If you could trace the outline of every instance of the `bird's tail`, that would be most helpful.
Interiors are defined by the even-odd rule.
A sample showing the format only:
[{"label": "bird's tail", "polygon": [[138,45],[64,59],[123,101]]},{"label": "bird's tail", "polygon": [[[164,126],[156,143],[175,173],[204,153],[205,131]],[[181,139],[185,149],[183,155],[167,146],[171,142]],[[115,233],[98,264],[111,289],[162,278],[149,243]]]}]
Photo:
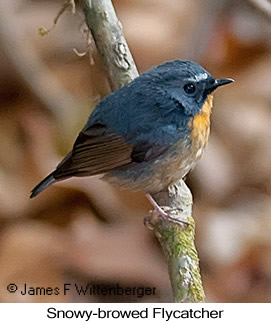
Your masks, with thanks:
[{"label": "bird's tail", "polygon": [[54,177],[54,173],[56,172],[53,172],[50,174],[41,181],[31,192],[30,198],[34,198],[36,196],[40,193],[50,185],[54,183],[57,180]]}]

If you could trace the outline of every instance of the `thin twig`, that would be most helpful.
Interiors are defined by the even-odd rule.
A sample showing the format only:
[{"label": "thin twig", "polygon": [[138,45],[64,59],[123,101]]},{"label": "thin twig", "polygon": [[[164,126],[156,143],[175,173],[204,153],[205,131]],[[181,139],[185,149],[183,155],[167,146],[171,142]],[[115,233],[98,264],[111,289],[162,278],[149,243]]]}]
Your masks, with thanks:
[{"label": "thin twig", "polygon": [[61,128],[64,129],[64,133],[63,137],[67,136],[70,131],[78,121],[78,111],[75,107],[79,105],[71,94],[67,91],[64,88],[54,75],[49,70],[37,54],[31,42],[26,36],[24,26],[13,19],[15,4],[8,0],[0,0],[0,39],[2,42],[5,51],[18,72],[21,78],[32,91],[49,114],[56,118],[57,122],[61,123]]}]

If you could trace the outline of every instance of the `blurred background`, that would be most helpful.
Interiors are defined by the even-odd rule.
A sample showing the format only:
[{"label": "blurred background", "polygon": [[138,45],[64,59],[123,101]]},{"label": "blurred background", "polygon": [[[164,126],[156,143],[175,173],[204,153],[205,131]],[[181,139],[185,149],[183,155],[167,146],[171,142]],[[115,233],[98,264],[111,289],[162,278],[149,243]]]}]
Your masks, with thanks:
[{"label": "blurred background", "polygon": [[[48,174],[71,148],[77,134],[95,105],[109,90],[100,62],[94,48],[92,57],[77,55],[74,50],[82,54],[88,50],[88,39],[83,14],[78,10],[74,15],[70,7],[60,18],[56,26],[44,38],[37,33],[40,27],[52,28],[54,19],[65,1],[47,0],[0,0],[0,241],[0,302],[168,302],[172,301],[165,259],[152,232],[142,224],[151,207],[143,195],[117,189],[95,177],[71,179],[55,185],[33,200],[29,200],[29,192],[44,176]],[[271,11],[263,11],[258,5],[269,1],[243,0],[114,0],[114,4],[139,71],[172,59],[192,59],[201,64],[216,77],[232,77],[237,82],[216,92],[212,119],[211,138],[204,156],[187,180],[194,197],[193,214],[196,220],[196,243],[201,263],[202,278],[208,302],[271,302],[271,47]],[[54,287],[73,282],[110,285],[118,284],[124,287],[156,287],[156,295],[139,298],[132,296],[78,296],[74,291],[67,295],[23,296],[19,293],[9,294],[5,287],[10,283],[16,283],[21,289],[26,282],[30,286]]]}]

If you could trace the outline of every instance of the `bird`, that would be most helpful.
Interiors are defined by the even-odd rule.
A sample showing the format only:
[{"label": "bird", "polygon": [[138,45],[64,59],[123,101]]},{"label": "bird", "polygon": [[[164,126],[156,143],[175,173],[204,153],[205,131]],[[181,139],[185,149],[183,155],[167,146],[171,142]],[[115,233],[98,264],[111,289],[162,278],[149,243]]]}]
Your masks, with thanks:
[{"label": "bird", "polygon": [[210,117],[213,105],[213,92],[219,87],[235,81],[230,78],[219,79],[214,77],[201,66],[195,62],[186,60],[173,60],[152,68],[136,77],[132,82],[107,96],[97,104],[75,141],[72,149],[62,161],[57,165],[55,170],[42,180],[31,192],[31,198],[35,197],[52,184],[72,177],[91,176],[101,174],[101,179],[122,188],[145,193],[154,208],[153,212],[165,218],[169,216],[158,204],[151,195],[166,188],[187,175],[201,157],[209,138],[210,130]]}]

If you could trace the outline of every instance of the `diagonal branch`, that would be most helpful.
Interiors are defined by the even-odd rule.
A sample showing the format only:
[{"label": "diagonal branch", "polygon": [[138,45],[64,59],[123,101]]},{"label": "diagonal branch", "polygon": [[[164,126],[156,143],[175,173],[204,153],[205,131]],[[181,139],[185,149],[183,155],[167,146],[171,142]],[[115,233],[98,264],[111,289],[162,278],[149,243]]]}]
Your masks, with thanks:
[{"label": "diagonal branch", "polygon": [[85,14],[86,22],[92,34],[92,35],[107,71],[109,80],[113,91],[114,91],[128,83],[135,78],[138,74],[136,67],[126,41],[123,34],[121,24],[118,20],[111,2],[107,0],[81,0],[84,13]]},{"label": "diagonal branch", "polygon": [[[174,302],[200,302],[204,301],[204,293],[201,280],[198,257],[194,242],[194,221],[192,217],[192,196],[190,191],[182,179],[166,190],[153,195],[156,201],[166,209],[171,212],[171,216],[190,224],[183,225],[150,216],[147,219],[148,224],[153,230],[160,243],[168,263],[168,267],[173,293]],[[86,22],[92,34],[104,64],[113,90],[116,90],[127,84],[138,75],[136,68],[127,44],[123,35],[121,25],[116,16],[111,0],[81,0],[81,5],[85,15]]]}]

